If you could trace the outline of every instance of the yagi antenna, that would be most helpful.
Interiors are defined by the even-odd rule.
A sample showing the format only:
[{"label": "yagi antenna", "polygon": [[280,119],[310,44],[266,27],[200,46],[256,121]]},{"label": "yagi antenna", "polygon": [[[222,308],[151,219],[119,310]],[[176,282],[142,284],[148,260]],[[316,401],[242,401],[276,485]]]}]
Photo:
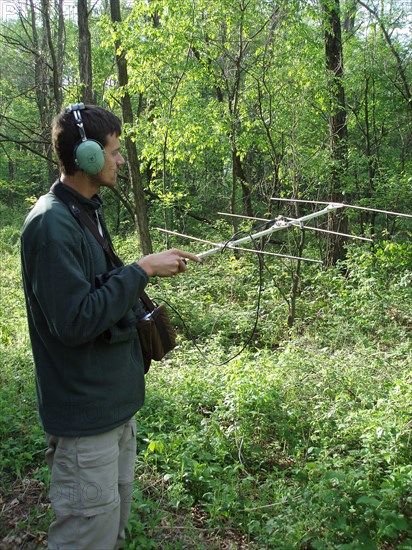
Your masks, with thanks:
[{"label": "yagi antenna", "polygon": [[[290,255],[285,254],[275,253],[264,251],[257,249],[245,248],[243,247],[231,246],[233,242],[222,243],[220,244],[216,243],[177,232],[160,228],[156,228],[156,230],[163,233],[181,237],[200,242],[212,245],[216,247],[215,251],[222,251],[228,248],[232,250],[236,250],[259,254],[263,255],[267,255],[286,258],[306,261],[314,263],[324,263],[320,260]],[[203,253],[196,255],[201,259]]]},{"label": "yagi antenna", "polygon": [[326,205],[322,210],[308,214],[299,218],[291,218],[280,216],[272,220],[263,218],[224,213],[219,211],[220,215],[230,216],[264,222],[271,225],[265,229],[247,235],[238,239],[228,241],[220,244],[173,231],[157,228],[158,231],[177,236],[212,245],[214,248],[196,255],[201,259],[225,249],[238,250],[260,254],[264,254],[319,263],[323,263],[319,260],[289,255],[273,253],[255,249],[241,247],[238,245],[248,242],[270,235],[275,232],[283,230],[289,227],[298,227],[305,229],[343,236],[343,237],[373,242],[371,238],[357,236],[348,234],[305,225],[308,221],[343,208],[350,208],[412,218],[412,215],[390,211],[340,203],[299,199],[293,199],[276,197],[272,197],[271,200],[276,201],[293,202]]},{"label": "yagi antenna", "polygon": [[293,202],[297,203],[320,204],[333,204],[336,206],[367,211],[375,212],[389,215],[402,216],[400,217],[412,218],[412,215],[410,214],[403,213],[367,207],[365,207],[343,203],[333,203],[322,201],[309,200],[299,199],[295,199],[276,197],[272,197],[271,200],[274,201]]},{"label": "yagi antenna", "polygon": [[[325,208],[320,211],[311,213],[297,219],[292,220],[292,221],[282,217],[275,220],[273,224],[266,229],[257,232],[253,234],[249,234],[236,240],[230,241],[224,245],[228,248],[232,248],[245,242],[252,241],[271,234],[275,232],[280,231],[297,224],[303,224],[308,221],[334,211],[342,207],[343,205],[330,203]],[[221,250],[221,246],[220,248],[215,248],[205,252],[198,254],[198,258],[203,258]]]},{"label": "yagi antenna", "polygon": [[[364,241],[373,242],[373,239],[365,237],[357,236],[340,232],[333,231],[319,228],[311,226],[303,225],[295,219],[286,217],[286,219],[292,222],[298,222],[294,224],[302,229],[307,229],[309,230],[333,234],[350,238]],[[265,221],[269,223],[271,221],[264,218],[255,217],[251,217],[243,215],[227,213],[222,212],[218,212],[219,215],[238,218],[247,219],[255,221],[261,221],[265,222]]]},{"label": "yagi antenna", "polygon": [[[343,205],[330,203],[320,211],[311,213],[297,219],[289,220],[281,217],[275,220],[270,227],[252,234],[252,233],[238,239],[216,245],[216,243],[210,243],[215,247],[207,251],[196,254],[201,259],[227,248],[232,249],[239,248],[238,245],[269,235],[275,232],[280,231],[297,224],[303,224],[307,221],[319,217],[343,207]],[[186,235],[170,232],[171,234],[175,234],[178,236],[182,236],[188,238],[192,238]],[[314,261],[318,264],[319,260],[307,259],[305,261]],[[245,249],[249,252],[254,252],[254,249]],[[169,230],[163,230],[159,229],[161,231],[166,232]],[[277,255],[273,253],[268,253],[266,254]],[[304,259],[296,257],[293,259]],[[267,221],[271,223],[272,219]],[[255,250],[258,254],[260,252]]]}]

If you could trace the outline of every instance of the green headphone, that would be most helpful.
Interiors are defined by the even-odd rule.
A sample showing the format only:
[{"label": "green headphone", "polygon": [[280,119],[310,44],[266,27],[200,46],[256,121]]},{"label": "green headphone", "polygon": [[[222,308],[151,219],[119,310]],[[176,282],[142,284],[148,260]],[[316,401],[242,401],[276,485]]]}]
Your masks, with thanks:
[{"label": "green headphone", "polygon": [[85,109],[84,103],[77,103],[66,106],[66,113],[72,112],[81,136],[81,140],[76,145],[74,149],[74,156],[76,167],[88,174],[94,175],[101,171],[104,165],[104,148],[98,141],[87,138],[84,128],[84,126],[80,111]]}]

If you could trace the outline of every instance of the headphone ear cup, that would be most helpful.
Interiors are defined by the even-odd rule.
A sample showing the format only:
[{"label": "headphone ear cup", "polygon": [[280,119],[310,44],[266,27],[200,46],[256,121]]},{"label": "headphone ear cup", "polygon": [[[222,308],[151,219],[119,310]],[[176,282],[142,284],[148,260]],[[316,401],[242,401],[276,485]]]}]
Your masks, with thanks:
[{"label": "headphone ear cup", "polygon": [[75,163],[78,168],[88,174],[94,175],[101,171],[104,165],[104,148],[98,141],[86,139],[88,140],[79,142],[74,151]]}]

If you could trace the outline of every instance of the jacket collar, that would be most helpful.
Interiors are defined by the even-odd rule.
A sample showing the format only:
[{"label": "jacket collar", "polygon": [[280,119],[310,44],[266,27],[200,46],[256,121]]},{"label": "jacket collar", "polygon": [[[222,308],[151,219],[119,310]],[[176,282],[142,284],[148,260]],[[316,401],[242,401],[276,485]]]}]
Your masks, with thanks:
[{"label": "jacket collar", "polygon": [[53,192],[53,190],[56,186],[60,186],[64,188],[68,192],[73,195],[74,198],[80,203],[88,210],[96,211],[103,207],[103,202],[100,196],[96,194],[92,197],[90,199],[85,197],[70,186],[64,183],[59,180],[57,180],[52,186],[50,191]]}]

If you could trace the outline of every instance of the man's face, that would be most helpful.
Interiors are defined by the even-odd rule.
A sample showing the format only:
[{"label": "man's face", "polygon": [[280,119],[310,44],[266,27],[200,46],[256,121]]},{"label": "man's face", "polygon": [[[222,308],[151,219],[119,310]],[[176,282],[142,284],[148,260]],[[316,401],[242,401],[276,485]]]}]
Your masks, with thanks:
[{"label": "man's face", "polygon": [[125,163],[124,159],[120,153],[120,142],[118,136],[115,134],[111,134],[108,138],[106,146],[104,147],[105,153],[105,160],[103,168],[96,176],[99,181],[99,185],[109,187],[114,187],[116,183],[118,171],[119,167]]}]

